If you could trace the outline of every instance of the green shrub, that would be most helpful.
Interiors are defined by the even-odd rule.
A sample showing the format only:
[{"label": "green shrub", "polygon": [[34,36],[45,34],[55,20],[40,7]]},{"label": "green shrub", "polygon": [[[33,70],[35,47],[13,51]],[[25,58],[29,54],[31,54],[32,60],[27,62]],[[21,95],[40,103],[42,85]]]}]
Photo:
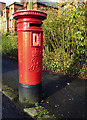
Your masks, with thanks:
[{"label": "green shrub", "polygon": [[71,11],[63,14],[63,15],[60,19],[57,15],[57,13],[55,13],[52,11],[46,11],[48,15],[47,19],[43,22],[43,31],[44,29],[43,38],[43,69],[46,69],[51,70],[56,72],[60,72],[64,74],[67,74],[71,76],[81,76],[81,70],[85,65],[84,72],[84,76],[86,76],[86,50],[87,38],[86,29],[87,31],[86,24],[86,11],[87,11],[84,7],[84,9],[78,9],[78,11]]},{"label": "green shrub", "polygon": [[14,36],[18,35],[17,31],[16,33],[15,31]]},{"label": "green shrub", "polygon": [[18,54],[18,42],[17,37],[11,36],[2,36],[2,55],[5,55],[15,57],[17,58]]},{"label": "green shrub", "polygon": [[11,34],[8,32],[3,34],[5,36],[7,36]]}]

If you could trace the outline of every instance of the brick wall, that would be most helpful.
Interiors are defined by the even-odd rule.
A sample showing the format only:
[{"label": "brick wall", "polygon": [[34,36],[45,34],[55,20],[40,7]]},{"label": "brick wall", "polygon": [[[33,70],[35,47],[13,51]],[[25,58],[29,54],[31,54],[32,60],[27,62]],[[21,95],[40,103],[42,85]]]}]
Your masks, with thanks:
[{"label": "brick wall", "polygon": [[[22,6],[18,5],[12,4],[9,6],[9,32],[11,33],[15,33],[17,30],[17,21],[13,18],[13,14],[15,11],[16,13],[17,9],[18,9]],[[13,13],[11,11],[13,10]]]},{"label": "brick wall", "polygon": [[0,2],[0,10],[2,10],[6,7],[6,3]]}]

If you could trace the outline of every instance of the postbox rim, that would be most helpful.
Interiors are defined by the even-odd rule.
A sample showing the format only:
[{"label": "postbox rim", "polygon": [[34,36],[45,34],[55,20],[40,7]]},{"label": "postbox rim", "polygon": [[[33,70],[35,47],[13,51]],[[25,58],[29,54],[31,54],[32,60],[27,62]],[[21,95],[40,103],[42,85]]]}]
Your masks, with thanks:
[{"label": "postbox rim", "polygon": [[43,20],[46,19],[47,15],[46,13],[39,10],[21,10],[13,13],[13,17],[16,19],[19,19],[21,15],[21,17],[31,16],[29,17],[36,17],[34,16],[39,17],[41,17],[39,18]]}]

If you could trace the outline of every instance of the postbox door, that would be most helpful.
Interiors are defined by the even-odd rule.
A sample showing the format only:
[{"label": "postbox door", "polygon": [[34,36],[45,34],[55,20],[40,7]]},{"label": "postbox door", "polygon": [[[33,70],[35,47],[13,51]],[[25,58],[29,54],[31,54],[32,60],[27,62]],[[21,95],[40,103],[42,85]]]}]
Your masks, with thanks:
[{"label": "postbox door", "polygon": [[40,37],[39,33],[33,33],[33,46],[40,46],[41,40],[40,42]]}]

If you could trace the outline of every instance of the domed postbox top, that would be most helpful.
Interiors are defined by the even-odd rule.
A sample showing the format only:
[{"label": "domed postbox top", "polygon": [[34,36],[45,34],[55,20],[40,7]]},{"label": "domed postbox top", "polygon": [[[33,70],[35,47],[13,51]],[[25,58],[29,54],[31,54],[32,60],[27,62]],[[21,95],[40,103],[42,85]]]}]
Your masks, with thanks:
[{"label": "domed postbox top", "polygon": [[28,17],[42,19],[42,20],[46,19],[47,15],[46,13],[39,10],[22,10],[15,12],[13,15],[13,17],[16,19],[23,18],[27,18]]}]

